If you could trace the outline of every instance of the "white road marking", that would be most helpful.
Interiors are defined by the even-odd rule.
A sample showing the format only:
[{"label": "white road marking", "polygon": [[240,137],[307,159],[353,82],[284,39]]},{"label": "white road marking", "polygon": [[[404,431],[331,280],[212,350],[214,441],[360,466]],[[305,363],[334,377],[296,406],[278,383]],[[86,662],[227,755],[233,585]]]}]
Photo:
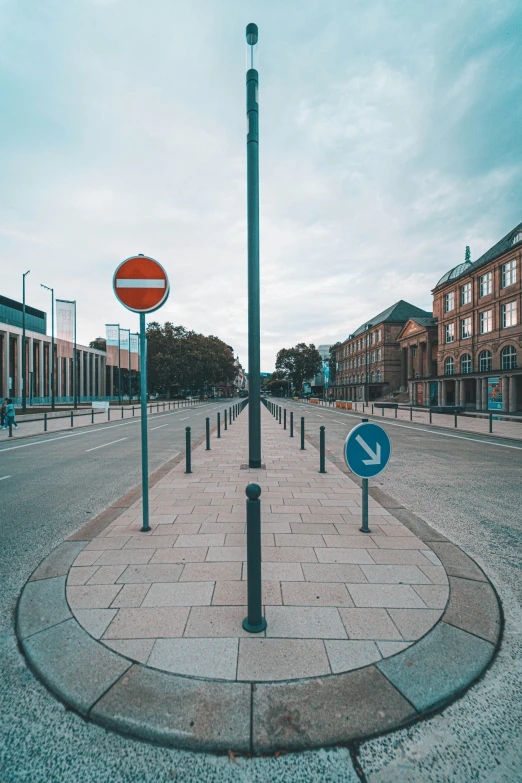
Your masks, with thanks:
[{"label": "white road marking", "polygon": [[167,424],[160,425],[156,427],[150,429],[150,431],[153,431],[163,427],[169,426],[168,422]]},{"label": "white road marking", "polygon": [[94,447],[86,450],[86,452],[91,452],[91,451],[103,448],[106,446],[112,445],[127,439],[126,437],[120,439]]},{"label": "white road marking", "polygon": [[180,420],[185,420],[189,418],[190,417],[184,417],[180,418]]},{"label": "white road marking", "polygon": [[1,481],[11,478],[11,476],[2,476],[4,477],[0,477],[0,481]]}]

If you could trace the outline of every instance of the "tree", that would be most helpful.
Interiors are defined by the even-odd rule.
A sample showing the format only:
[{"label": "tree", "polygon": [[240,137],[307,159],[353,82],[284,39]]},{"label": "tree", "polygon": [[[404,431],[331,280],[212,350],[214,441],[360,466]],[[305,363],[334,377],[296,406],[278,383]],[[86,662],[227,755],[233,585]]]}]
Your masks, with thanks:
[{"label": "tree", "polygon": [[341,346],[342,342],[338,342],[330,347],[329,366],[329,386],[332,387],[335,385],[337,369],[337,356],[336,358],[337,349]]},{"label": "tree", "polygon": [[276,360],[276,370],[281,370],[285,372],[298,390],[301,390],[304,381],[311,379],[319,372],[322,366],[322,357],[313,344],[307,345],[304,343],[300,343],[292,348],[288,349],[283,348],[278,352]]},{"label": "tree", "polygon": [[106,339],[104,338],[99,337],[89,343],[89,347],[103,351],[107,350],[106,349]]}]

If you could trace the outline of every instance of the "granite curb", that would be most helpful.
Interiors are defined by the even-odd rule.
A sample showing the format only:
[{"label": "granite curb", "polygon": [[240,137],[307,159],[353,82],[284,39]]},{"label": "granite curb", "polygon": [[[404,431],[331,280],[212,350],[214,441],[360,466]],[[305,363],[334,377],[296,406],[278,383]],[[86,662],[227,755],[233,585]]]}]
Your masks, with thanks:
[{"label": "granite curb", "polygon": [[[216,752],[234,751],[259,754],[348,744],[382,734],[427,717],[460,697],[490,666],[500,645],[503,623],[501,604],[494,588],[480,567],[465,552],[377,487],[370,490],[371,496],[438,554],[450,580],[450,596],[442,617],[424,637],[403,651],[381,661],[346,673],[289,681],[252,683],[223,681],[177,675],[149,668],[113,651],[91,637],[74,618],[66,601],[65,586],[68,571],[80,551],[103,529],[139,497],[139,486],[62,543],[42,561],[23,588],[16,611],[16,633],[29,667],[60,700],[83,717],[103,727],[145,741],[190,750]],[[179,455],[150,476],[151,486],[183,459]]]}]

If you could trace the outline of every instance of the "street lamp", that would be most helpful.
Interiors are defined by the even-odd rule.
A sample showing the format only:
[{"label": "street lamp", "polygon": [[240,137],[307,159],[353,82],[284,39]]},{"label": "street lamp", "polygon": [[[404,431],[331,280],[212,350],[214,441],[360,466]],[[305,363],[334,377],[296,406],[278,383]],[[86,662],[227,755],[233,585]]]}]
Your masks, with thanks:
[{"label": "street lamp", "polygon": [[51,409],[55,411],[55,384],[54,361],[54,289],[43,284],[40,284],[42,288],[43,288],[51,292],[52,298],[52,336],[51,351],[50,374],[51,396]]},{"label": "street lamp", "polygon": [[26,401],[27,397],[26,380],[27,371],[26,364],[26,317],[25,294],[25,278],[30,273],[30,269],[25,273],[23,273],[23,309],[22,338],[22,412],[26,414]]},{"label": "street lamp", "polygon": [[259,161],[258,94],[258,72],[255,67],[257,58],[258,26],[252,23],[246,26],[246,36],[248,60],[248,68],[246,76],[247,149],[247,231],[248,253],[248,350],[249,372],[249,468],[261,468],[261,422],[260,399],[260,294],[259,271]]}]

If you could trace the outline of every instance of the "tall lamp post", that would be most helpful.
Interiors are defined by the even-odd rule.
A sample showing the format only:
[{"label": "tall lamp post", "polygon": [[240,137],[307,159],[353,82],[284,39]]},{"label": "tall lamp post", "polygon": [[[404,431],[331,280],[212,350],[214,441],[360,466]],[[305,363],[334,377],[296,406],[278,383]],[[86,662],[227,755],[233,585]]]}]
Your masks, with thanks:
[{"label": "tall lamp post", "polygon": [[55,383],[54,360],[54,308],[54,289],[45,285],[40,284],[43,288],[51,292],[52,298],[52,333],[51,350],[50,373],[51,397],[51,409],[55,411]]},{"label": "tall lamp post", "polygon": [[248,60],[248,69],[246,75],[247,150],[247,188],[248,244],[248,350],[249,372],[249,468],[261,468],[261,422],[260,399],[260,293],[259,270],[259,173],[258,72],[255,67],[258,41],[258,26],[252,23],[246,26],[246,36]]},{"label": "tall lamp post", "polygon": [[25,413],[27,405],[27,397],[26,378],[27,373],[26,362],[27,362],[26,355],[26,316],[25,293],[25,278],[30,273],[30,269],[25,273],[23,273],[23,304],[22,343],[22,412]]}]

